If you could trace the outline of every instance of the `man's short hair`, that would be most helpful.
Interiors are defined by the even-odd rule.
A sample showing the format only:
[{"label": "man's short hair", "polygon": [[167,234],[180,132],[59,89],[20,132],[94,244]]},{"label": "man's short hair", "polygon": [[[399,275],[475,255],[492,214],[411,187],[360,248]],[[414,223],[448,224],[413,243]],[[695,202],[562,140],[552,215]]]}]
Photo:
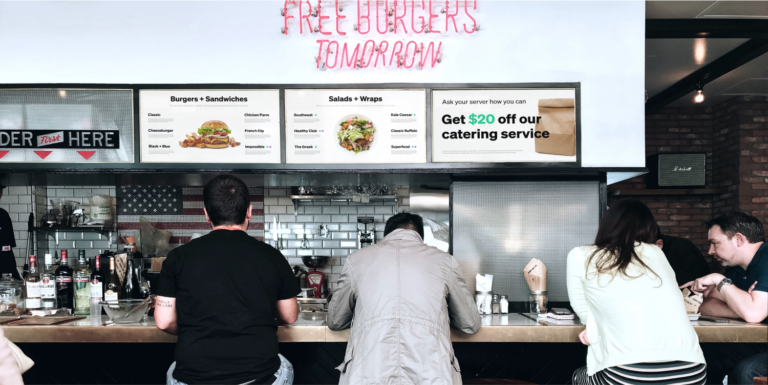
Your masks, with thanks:
[{"label": "man's short hair", "polygon": [[422,216],[406,212],[402,212],[395,215],[388,219],[385,226],[384,235],[386,237],[390,233],[397,229],[408,229],[416,231],[421,237],[423,241],[424,237],[424,228]]},{"label": "man's short hair", "polygon": [[710,229],[715,225],[719,226],[722,232],[730,239],[737,233],[741,233],[751,243],[763,242],[765,237],[763,225],[759,219],[742,212],[734,211],[722,215],[716,218],[711,221],[707,222],[707,228]]},{"label": "man's short hair", "polygon": [[206,184],[203,190],[203,194],[204,206],[211,221],[214,226],[229,225],[239,225],[245,222],[248,207],[250,206],[250,198],[248,188],[242,180],[230,175],[221,175],[214,178]]}]

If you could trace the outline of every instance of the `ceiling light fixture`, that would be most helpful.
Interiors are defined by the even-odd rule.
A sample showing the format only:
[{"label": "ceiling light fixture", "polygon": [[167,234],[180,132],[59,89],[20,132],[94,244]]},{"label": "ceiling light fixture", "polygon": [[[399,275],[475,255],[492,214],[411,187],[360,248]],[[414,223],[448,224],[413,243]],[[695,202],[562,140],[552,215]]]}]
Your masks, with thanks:
[{"label": "ceiling light fixture", "polygon": [[697,94],[694,98],[694,102],[697,103],[702,103],[704,100],[703,87],[700,82],[697,85]]}]

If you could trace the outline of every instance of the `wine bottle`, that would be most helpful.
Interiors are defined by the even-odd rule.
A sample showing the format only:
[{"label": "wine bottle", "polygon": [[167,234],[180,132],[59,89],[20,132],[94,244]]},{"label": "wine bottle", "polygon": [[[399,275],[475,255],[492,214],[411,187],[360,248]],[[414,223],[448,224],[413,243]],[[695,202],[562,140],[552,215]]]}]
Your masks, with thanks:
[{"label": "wine bottle", "polygon": [[118,300],[122,298],[122,286],[118,275],[116,271],[115,264],[115,257],[111,256],[109,258],[109,269],[110,273],[105,282],[104,289],[104,301],[114,301]]},{"label": "wine bottle", "polygon": [[100,256],[96,256],[94,259],[94,267],[91,274],[90,278],[91,288],[91,299],[98,299],[99,301],[103,300],[103,294],[104,290],[105,280],[101,272]]},{"label": "wine bottle", "polygon": [[25,279],[25,283],[24,288],[26,301],[25,304],[27,310],[41,310],[41,290],[40,275],[36,263],[36,256],[32,255],[29,258],[29,271]]},{"label": "wine bottle", "polygon": [[90,280],[91,272],[87,265],[87,263],[84,250],[78,250],[78,266],[74,275],[75,305],[75,315],[90,315],[90,299],[91,295],[90,291]]},{"label": "wine bottle", "polygon": [[123,282],[123,299],[141,299],[140,290],[137,278],[135,273],[134,268],[133,252],[127,251],[126,265],[126,269],[125,276]]},{"label": "wine bottle", "polygon": [[52,269],[53,259],[51,254],[45,254],[44,267],[41,277],[41,296],[42,308],[45,310],[52,310],[57,308],[56,287],[56,278]]},{"label": "wine bottle", "polygon": [[74,303],[73,271],[68,262],[68,254],[67,250],[61,250],[61,260],[59,268],[55,272],[58,304],[60,308],[73,309]]}]

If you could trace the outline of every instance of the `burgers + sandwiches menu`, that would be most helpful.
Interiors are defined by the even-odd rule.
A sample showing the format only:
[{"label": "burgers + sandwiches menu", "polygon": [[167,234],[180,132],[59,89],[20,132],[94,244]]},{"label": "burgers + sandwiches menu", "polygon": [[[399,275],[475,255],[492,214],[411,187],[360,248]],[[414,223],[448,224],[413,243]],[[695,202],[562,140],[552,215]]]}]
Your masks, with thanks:
[{"label": "burgers + sandwiches menu", "polygon": [[279,90],[140,90],[141,140],[141,162],[146,163],[280,163],[281,148],[280,129]]},{"label": "burgers + sandwiches menu", "polygon": [[316,89],[312,90],[285,90],[286,163],[303,164],[320,163],[349,164],[426,163],[426,91],[422,89],[379,90],[375,89]]}]

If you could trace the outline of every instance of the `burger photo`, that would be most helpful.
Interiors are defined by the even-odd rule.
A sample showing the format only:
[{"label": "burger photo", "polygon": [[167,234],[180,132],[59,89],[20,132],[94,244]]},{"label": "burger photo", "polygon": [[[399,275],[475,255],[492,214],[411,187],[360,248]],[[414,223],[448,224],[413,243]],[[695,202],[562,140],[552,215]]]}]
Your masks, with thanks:
[{"label": "burger photo", "polygon": [[230,143],[229,133],[230,135],[232,131],[228,128],[227,124],[219,120],[211,120],[202,124],[202,125],[198,130],[198,134],[202,135],[202,143],[207,148],[211,148],[220,149],[228,147]]}]

